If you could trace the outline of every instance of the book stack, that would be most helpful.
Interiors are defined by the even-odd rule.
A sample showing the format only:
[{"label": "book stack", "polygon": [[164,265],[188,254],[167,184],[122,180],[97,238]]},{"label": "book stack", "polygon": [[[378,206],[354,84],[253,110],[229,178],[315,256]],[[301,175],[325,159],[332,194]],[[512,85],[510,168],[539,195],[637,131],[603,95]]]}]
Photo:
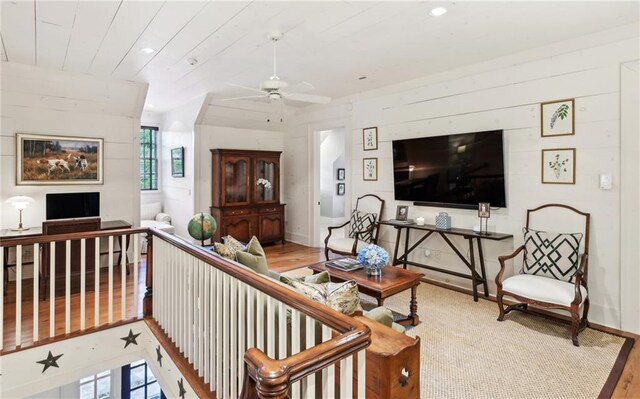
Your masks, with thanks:
[{"label": "book stack", "polygon": [[349,272],[363,268],[363,265],[359,263],[356,259],[350,258],[340,258],[342,259],[337,259],[326,262],[325,266]]}]

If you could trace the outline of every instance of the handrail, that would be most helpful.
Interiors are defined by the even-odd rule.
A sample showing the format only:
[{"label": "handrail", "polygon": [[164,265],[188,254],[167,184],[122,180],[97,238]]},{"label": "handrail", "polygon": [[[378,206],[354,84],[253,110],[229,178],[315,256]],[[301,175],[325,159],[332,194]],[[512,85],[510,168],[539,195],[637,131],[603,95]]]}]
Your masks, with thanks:
[{"label": "handrail", "polygon": [[273,359],[257,348],[249,348],[245,355],[245,378],[242,397],[251,398],[257,393],[262,397],[284,398],[290,385],[295,382],[368,347],[371,341],[371,332],[369,327],[355,319],[320,304],[295,291],[275,283],[266,277],[238,267],[225,259],[216,257],[204,250],[193,246],[163,231],[153,230],[151,234],[241,281],[249,285],[324,324],[339,333],[331,339],[283,359]]},{"label": "handrail", "polygon": [[153,228],[141,227],[137,228],[129,228],[97,231],[54,234],[46,235],[42,234],[22,237],[18,236],[14,237],[0,238],[0,246],[7,247],[11,247],[19,245],[26,245],[37,244],[61,241],[87,239],[99,237],[127,235],[141,233],[149,233]]}]

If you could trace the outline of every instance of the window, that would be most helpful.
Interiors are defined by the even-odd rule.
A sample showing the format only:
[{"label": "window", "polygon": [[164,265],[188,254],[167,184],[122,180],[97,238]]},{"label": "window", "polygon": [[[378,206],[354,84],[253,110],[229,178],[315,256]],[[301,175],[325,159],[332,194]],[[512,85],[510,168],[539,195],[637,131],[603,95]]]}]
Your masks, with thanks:
[{"label": "window", "polygon": [[157,145],[158,127],[148,127],[142,126],[140,130],[140,190],[158,190],[158,180],[157,182],[158,172]]},{"label": "window", "polygon": [[144,360],[140,360],[122,367],[122,382],[121,395],[123,399],[167,399],[162,391],[159,384],[149,367]]},{"label": "window", "polygon": [[108,370],[101,373],[84,378],[80,380],[79,391],[79,395],[80,399],[106,399],[111,397],[111,371]]}]

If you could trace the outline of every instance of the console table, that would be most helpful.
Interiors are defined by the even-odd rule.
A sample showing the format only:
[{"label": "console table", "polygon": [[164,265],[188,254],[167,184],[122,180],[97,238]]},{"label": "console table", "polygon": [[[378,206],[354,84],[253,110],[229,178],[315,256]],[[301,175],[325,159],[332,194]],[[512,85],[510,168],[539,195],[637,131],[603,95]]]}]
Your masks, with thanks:
[{"label": "console table", "polygon": [[[488,240],[499,241],[514,237],[510,234],[498,233],[494,232],[486,233],[479,233],[473,230],[467,229],[453,228],[445,230],[436,228],[434,225],[418,225],[414,223],[408,224],[391,220],[385,220],[378,223],[380,225],[386,225],[394,227],[397,232],[392,265],[402,264],[405,269],[409,265],[472,280],[472,288],[474,301],[478,302],[478,285],[482,284],[485,298],[489,296],[485,266],[484,255],[482,247],[482,240]],[[429,265],[408,260],[408,255],[417,248],[423,242],[435,233],[440,236],[451,248],[469,270],[471,274],[466,274]],[[460,236],[468,241],[469,249],[469,258],[467,259],[453,243],[448,236]],[[409,232],[412,230],[417,230],[425,234],[409,248]],[[405,231],[404,244],[404,253],[398,258],[398,253],[403,230]],[[477,244],[480,267],[480,273],[476,270],[475,253],[475,244]]]}]

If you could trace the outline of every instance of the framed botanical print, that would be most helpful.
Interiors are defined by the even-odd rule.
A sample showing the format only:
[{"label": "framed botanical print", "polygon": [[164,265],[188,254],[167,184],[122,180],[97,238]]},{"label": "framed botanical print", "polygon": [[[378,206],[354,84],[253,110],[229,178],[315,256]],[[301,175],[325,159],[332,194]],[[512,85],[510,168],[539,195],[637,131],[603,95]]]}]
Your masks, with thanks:
[{"label": "framed botanical print", "polygon": [[363,129],[363,151],[375,150],[379,149],[378,148],[378,136],[377,127],[371,127]]},{"label": "framed botanical print", "polygon": [[171,150],[171,169],[172,177],[184,177],[184,147],[179,147]]},{"label": "framed botanical print", "polygon": [[17,133],[16,138],[16,185],[70,185],[103,184],[103,139],[65,136],[54,136]]},{"label": "framed botanical print", "polygon": [[337,171],[337,180],[340,181],[344,181],[345,179],[345,169],[343,168],[338,168]]},{"label": "framed botanical print", "polygon": [[576,152],[575,148],[561,148],[557,149],[542,149],[542,183],[549,184],[575,184],[576,170]]},{"label": "framed botanical print", "polygon": [[575,120],[574,99],[568,99],[541,103],[541,136],[545,137],[571,135],[575,135]]},{"label": "framed botanical print", "polygon": [[378,180],[377,164],[378,158],[363,158],[363,180],[368,181],[374,181]]},{"label": "framed botanical print", "polygon": [[340,196],[344,196],[345,194],[345,183],[338,183],[337,186],[337,195]]}]

